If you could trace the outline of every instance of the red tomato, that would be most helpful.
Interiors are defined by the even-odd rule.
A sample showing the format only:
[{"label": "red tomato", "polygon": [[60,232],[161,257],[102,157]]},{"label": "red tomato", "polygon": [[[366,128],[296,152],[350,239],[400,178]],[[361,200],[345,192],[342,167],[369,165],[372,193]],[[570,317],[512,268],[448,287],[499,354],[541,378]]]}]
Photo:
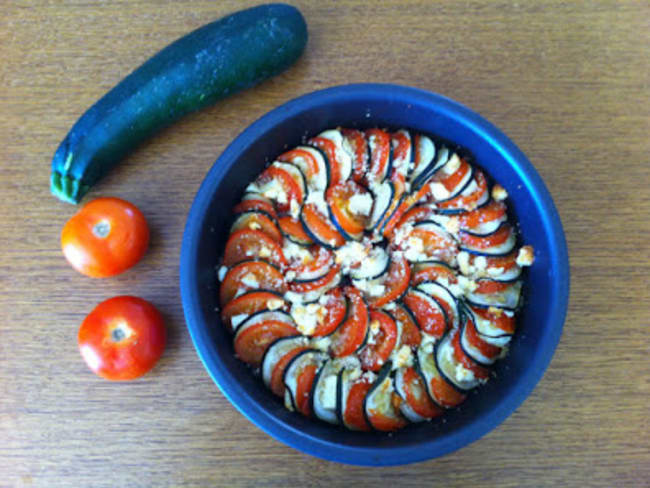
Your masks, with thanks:
[{"label": "red tomato", "polygon": [[350,388],[347,399],[346,407],[343,413],[343,419],[346,426],[352,430],[368,431],[372,430],[371,426],[367,423],[364,413],[364,400],[373,383],[365,377],[358,378]]},{"label": "red tomato", "polygon": [[116,198],[105,197],[93,200],[82,207],[64,226],[61,236],[61,244],[64,255],[73,268],[81,273],[91,277],[107,277],[116,275],[135,265],[143,256],[147,248],[149,240],[149,231],[145,218],[138,208],[129,202]]},{"label": "red tomato", "polygon": [[162,354],[166,341],[166,333],[162,316],[158,310],[146,300],[132,296],[118,296],[100,303],[84,320],[79,330],[78,337],[79,350],[90,369],[98,375],[109,380],[118,381],[135,379],[145,374],[154,366]]}]

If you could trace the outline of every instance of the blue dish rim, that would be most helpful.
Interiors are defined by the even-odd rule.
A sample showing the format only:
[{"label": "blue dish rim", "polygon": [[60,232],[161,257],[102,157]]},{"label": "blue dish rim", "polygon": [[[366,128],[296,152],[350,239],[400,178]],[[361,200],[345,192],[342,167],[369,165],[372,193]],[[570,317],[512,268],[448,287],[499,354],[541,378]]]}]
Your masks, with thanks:
[{"label": "blue dish rim", "polygon": [[[196,196],[189,212],[183,237],[180,264],[180,288],[186,323],[196,350],[205,368],[226,397],[250,421],[271,436],[300,451],[328,460],[349,464],[371,466],[402,465],[426,460],[450,453],[478,439],[501,423],[520,406],[541,379],[551,360],[560,338],[568,306],[569,290],[569,263],[567,246],[560,218],[544,182],[523,153],[504,133],[480,115],[463,105],[444,96],[416,88],[401,85],[364,83],[336,86],[303,95],[274,109],[250,125],[227,147],[208,172]],[[199,305],[196,290],[198,277],[191,261],[196,254],[203,216],[212,198],[216,184],[230,168],[239,153],[262,134],[283,120],[322,105],[324,101],[354,99],[360,96],[388,97],[404,103],[425,103],[435,107],[436,111],[463,124],[480,135],[513,167],[536,205],[543,210],[544,228],[551,235],[550,258],[557,264],[558,274],[554,282],[551,314],[548,322],[555,326],[539,346],[541,353],[536,355],[520,382],[521,387],[504,396],[499,408],[460,428],[444,438],[437,438],[419,445],[417,450],[410,447],[392,447],[389,461],[384,458],[385,448],[347,446],[324,440],[277,421],[258,405],[252,405],[235,382],[228,376],[216,358],[210,356],[207,343],[210,339],[197,314]]]}]

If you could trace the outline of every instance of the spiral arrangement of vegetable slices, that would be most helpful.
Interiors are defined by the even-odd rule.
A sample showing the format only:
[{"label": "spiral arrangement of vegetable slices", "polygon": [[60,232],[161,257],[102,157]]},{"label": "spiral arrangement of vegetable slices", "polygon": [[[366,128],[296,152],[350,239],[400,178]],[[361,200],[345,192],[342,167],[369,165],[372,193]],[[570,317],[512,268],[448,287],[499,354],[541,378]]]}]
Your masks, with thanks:
[{"label": "spiral arrangement of vegetable slices", "polygon": [[375,128],[362,131],[354,129],[329,129],[277,157],[247,188],[241,201],[234,209],[234,219],[219,271],[221,314],[224,325],[233,332],[235,354],[259,372],[265,385],[284,400],[286,407],[310,417],[356,430],[394,431],[410,423],[431,420],[464,401],[469,391],[488,380],[494,362],[505,355],[515,327],[522,286],[522,267],[533,265],[533,248],[519,245],[514,225],[508,220],[505,189],[497,184],[491,185],[482,170],[449,146],[427,135],[406,130],[391,131]]}]

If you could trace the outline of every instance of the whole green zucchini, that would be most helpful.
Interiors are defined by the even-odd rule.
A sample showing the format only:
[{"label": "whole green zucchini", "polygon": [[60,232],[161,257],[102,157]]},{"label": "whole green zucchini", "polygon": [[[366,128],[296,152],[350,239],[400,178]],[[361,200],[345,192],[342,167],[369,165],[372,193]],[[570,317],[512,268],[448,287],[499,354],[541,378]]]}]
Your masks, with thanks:
[{"label": "whole green zucchini", "polygon": [[82,115],[59,146],[52,160],[51,189],[53,194],[64,201],[78,203],[87,191],[128,153],[149,136],[187,114],[207,106],[228,95],[254,85],[288,68],[303,52],[307,39],[307,30],[303,16],[296,8],[283,4],[268,4],[238,12],[206,25],[177,40],[159,52],[125,78]]}]

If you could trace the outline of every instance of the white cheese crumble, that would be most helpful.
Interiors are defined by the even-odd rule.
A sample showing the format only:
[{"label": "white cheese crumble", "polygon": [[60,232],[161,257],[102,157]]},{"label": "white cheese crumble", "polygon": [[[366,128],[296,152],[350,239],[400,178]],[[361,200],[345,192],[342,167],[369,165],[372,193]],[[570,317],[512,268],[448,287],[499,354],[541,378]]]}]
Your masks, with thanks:
[{"label": "white cheese crumble", "polygon": [[409,223],[401,226],[397,228],[394,234],[393,241],[395,245],[400,246],[409,236],[413,229],[413,225]]},{"label": "white cheese crumble", "polygon": [[314,332],[318,324],[324,320],[326,313],[326,309],[319,304],[313,303],[305,306],[301,305],[294,305],[291,309],[291,315],[296,323],[298,330],[305,335],[312,335]]},{"label": "white cheese crumble", "polygon": [[336,263],[341,265],[344,273],[348,273],[350,269],[362,262],[367,256],[370,249],[357,241],[352,240],[345,243],[346,244],[335,251],[336,256],[335,261]]},{"label": "white cheese crumble", "polygon": [[459,362],[456,364],[454,373],[457,381],[462,382],[471,382],[475,381],[475,377],[474,372],[466,368]]},{"label": "white cheese crumble", "polygon": [[373,203],[373,199],[369,193],[364,193],[362,194],[354,194],[349,200],[347,206],[348,210],[353,214],[366,216],[370,215]]},{"label": "white cheese crumble", "polygon": [[508,196],[508,194],[506,190],[501,185],[497,184],[495,184],[492,190],[491,194],[493,199],[498,202],[501,201],[505,200]]},{"label": "white cheese crumble", "polygon": [[436,182],[430,183],[430,189],[431,193],[436,201],[446,200],[450,195],[450,193],[442,183]]},{"label": "white cheese crumble", "polygon": [[402,345],[399,350],[395,350],[392,354],[392,359],[393,363],[391,368],[394,369],[405,367],[409,367],[413,365],[413,356],[412,351],[410,347],[406,345]]},{"label": "white cheese crumble", "polygon": [[460,274],[457,278],[457,282],[461,290],[465,293],[472,293],[478,288],[478,284],[474,281]]},{"label": "white cheese crumble", "polygon": [[502,267],[493,268],[491,267],[492,268],[487,268],[487,274],[492,277],[495,277],[500,275],[504,273],[505,269]]},{"label": "white cheese crumble", "polygon": [[531,266],[534,261],[534,252],[532,246],[523,246],[519,251],[516,260],[517,265],[522,266]]},{"label": "white cheese crumble", "polygon": [[254,274],[250,273],[247,273],[242,277],[240,282],[244,285],[251,288],[255,288],[259,287],[259,283],[256,278]]},{"label": "white cheese crumble", "polygon": [[281,204],[287,204],[288,200],[286,192],[283,186],[277,179],[273,178],[261,188],[261,194],[265,197],[276,201]]},{"label": "white cheese crumble", "polygon": [[247,314],[239,314],[231,317],[231,324],[233,329],[237,328],[245,319],[249,317],[249,315]]},{"label": "white cheese crumble", "polygon": [[265,258],[270,257],[272,254],[271,250],[265,246],[263,246],[259,251],[258,255],[260,256],[258,257]]},{"label": "white cheese crumble", "polygon": [[392,302],[392,301],[387,304],[383,306],[383,309],[390,311],[394,310],[396,307],[396,306],[395,302]]},{"label": "white cheese crumble", "polygon": [[284,257],[290,261],[294,260],[299,261],[304,264],[312,261],[313,257],[309,250],[287,239],[285,239],[284,245],[282,249]]},{"label": "white cheese crumble", "polygon": [[257,222],[255,221],[251,221],[250,223],[249,221],[248,227],[252,230],[257,230],[261,229],[261,225]]},{"label": "white cheese crumble", "polygon": [[296,220],[299,219],[300,215],[300,206],[297,200],[293,199],[290,202],[290,208],[289,212],[291,217]]},{"label": "white cheese crumble", "polygon": [[372,297],[380,296],[384,294],[386,287],[382,284],[380,279],[373,280],[353,280],[354,286],[363,292]]},{"label": "white cheese crumble", "polygon": [[226,266],[221,266],[218,271],[218,277],[219,281],[223,281],[227,273],[228,269]]},{"label": "white cheese crumble", "polygon": [[295,292],[291,291],[287,291],[284,295],[284,298],[288,301],[294,304],[298,304],[302,303],[302,296],[299,294]]},{"label": "white cheese crumble", "polygon": [[287,271],[285,275],[285,280],[288,282],[293,281],[296,277],[296,272],[291,270],[289,271]]},{"label": "white cheese crumble", "polygon": [[281,298],[277,298],[275,299],[271,299],[267,300],[266,304],[268,309],[271,310],[276,310],[280,308],[284,305],[284,300],[280,299]]},{"label": "white cheese crumble", "polygon": [[336,397],[337,375],[330,375],[325,378],[323,382],[323,387],[320,393],[320,401],[323,408],[330,410],[336,409]]},{"label": "white cheese crumble", "polygon": [[424,253],[424,245],[423,240],[417,237],[412,236],[407,239],[407,245],[404,254],[405,258],[410,261],[419,261],[425,259],[426,257]]},{"label": "white cheese crumble", "polygon": [[458,265],[462,274],[467,275],[471,274],[469,261],[470,257],[469,253],[465,251],[461,251],[456,255]]},{"label": "white cheese crumble", "polygon": [[456,153],[453,153],[446,164],[445,165],[443,169],[443,172],[448,175],[450,175],[456,172],[460,167],[460,163],[461,163],[460,159]]},{"label": "white cheese crumble", "polygon": [[450,217],[444,222],[444,226],[447,231],[452,234],[458,234],[460,230],[460,222],[458,218],[456,217]]},{"label": "white cheese crumble", "polygon": [[331,338],[327,337],[319,337],[312,340],[311,346],[321,351],[326,352],[329,350],[331,343]]},{"label": "white cheese crumble", "polygon": [[319,212],[325,216],[329,215],[328,214],[328,209],[327,204],[325,200],[324,193],[323,191],[317,191],[313,190],[309,192],[306,201],[307,204],[313,204]]}]

